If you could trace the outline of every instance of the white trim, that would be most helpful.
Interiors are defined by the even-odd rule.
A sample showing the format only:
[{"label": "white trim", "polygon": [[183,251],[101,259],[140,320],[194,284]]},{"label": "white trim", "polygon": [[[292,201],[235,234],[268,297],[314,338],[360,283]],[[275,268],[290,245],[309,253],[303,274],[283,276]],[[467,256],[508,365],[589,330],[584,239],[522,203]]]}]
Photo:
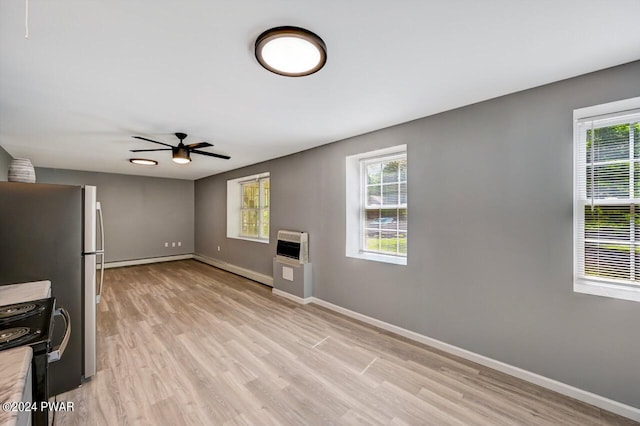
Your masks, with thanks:
[{"label": "white trim", "polygon": [[349,257],[353,257],[365,260],[367,260],[388,263],[399,265],[407,265],[407,257],[388,255],[377,253],[367,252],[361,251],[356,255],[348,255]]},{"label": "white trim", "polygon": [[249,237],[237,236],[228,236],[228,238],[231,238],[241,240],[250,241],[260,243],[269,244],[269,240],[263,239],[253,238]]},{"label": "white trim", "polygon": [[298,296],[293,295],[284,291],[274,288],[272,288],[272,294],[273,294],[280,297],[286,298],[295,302],[301,304],[305,305],[311,303],[313,298],[312,297],[304,298],[304,299]]},{"label": "white trim", "polygon": [[631,419],[640,422],[640,408],[633,407],[569,385],[540,375],[455,346],[417,333],[359,313],[350,310],[315,297],[311,297],[311,302],[320,306],[409,339],[435,348],[518,378],[551,390],[586,403]]},{"label": "white trim", "polygon": [[146,264],[158,263],[163,262],[182,260],[186,259],[190,259],[195,256],[192,254],[182,254],[184,255],[165,256],[161,257],[147,258],[119,261],[105,263],[104,269]]},{"label": "white trim", "polygon": [[638,109],[640,104],[640,97],[636,97],[618,101],[602,104],[576,109],[573,112],[574,121],[583,120],[587,118],[591,118],[620,112],[624,113],[628,111]]},{"label": "white trim", "polygon": [[197,254],[193,254],[193,258],[196,260],[224,270],[253,280],[271,287],[273,287],[273,277],[231,264],[224,261],[220,260]]},{"label": "white trim", "polygon": [[610,284],[589,280],[579,279],[574,282],[574,286],[573,288],[574,292],[613,298],[632,301],[640,302],[640,288],[634,288],[623,285]]}]

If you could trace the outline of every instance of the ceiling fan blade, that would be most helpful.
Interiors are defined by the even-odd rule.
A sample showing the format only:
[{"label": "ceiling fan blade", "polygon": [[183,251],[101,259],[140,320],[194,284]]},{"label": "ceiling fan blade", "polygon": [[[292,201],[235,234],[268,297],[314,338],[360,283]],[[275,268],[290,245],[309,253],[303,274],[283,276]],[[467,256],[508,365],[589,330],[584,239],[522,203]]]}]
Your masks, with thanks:
[{"label": "ceiling fan blade", "polygon": [[231,157],[224,155],[207,152],[198,150],[189,150],[192,152],[198,154],[215,157],[223,159],[230,159]]},{"label": "ceiling fan blade", "polygon": [[147,141],[171,147],[173,147],[172,145],[156,141],[142,137],[138,136],[131,136],[134,138]]},{"label": "ceiling fan blade", "polygon": [[199,143],[195,143],[187,145],[185,146],[190,149],[195,149],[209,147],[213,146],[213,144],[206,142],[201,142]]},{"label": "ceiling fan blade", "polygon": [[161,149],[140,149],[130,150],[130,152],[142,152],[159,151],[168,151],[173,149],[171,148],[163,148]]}]

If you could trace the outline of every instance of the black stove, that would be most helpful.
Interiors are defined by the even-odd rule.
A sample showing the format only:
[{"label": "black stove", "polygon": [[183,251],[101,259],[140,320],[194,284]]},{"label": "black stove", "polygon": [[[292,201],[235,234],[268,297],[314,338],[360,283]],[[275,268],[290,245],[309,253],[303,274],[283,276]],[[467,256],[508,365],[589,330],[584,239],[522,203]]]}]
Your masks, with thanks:
[{"label": "black stove", "polygon": [[[64,309],[55,309],[55,298],[48,298],[39,300],[3,306],[0,306],[0,351],[20,346],[31,346],[33,353],[32,365],[33,389],[33,401],[37,403],[38,408],[42,407],[40,403],[48,401],[48,364],[59,359],[67,344],[70,332],[69,316]],[[65,336],[60,346],[52,347],[51,339],[53,328],[53,318],[57,315],[63,315],[65,322]],[[33,412],[33,425],[48,425],[48,411],[39,409]]]}]

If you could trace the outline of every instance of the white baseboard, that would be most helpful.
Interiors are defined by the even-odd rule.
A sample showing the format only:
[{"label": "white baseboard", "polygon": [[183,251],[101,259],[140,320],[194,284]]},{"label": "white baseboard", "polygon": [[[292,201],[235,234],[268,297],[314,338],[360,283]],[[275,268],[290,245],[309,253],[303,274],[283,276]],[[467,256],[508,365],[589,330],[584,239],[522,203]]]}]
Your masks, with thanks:
[{"label": "white baseboard", "polygon": [[460,357],[551,390],[597,407],[640,422],[640,409],[601,396],[546,377],[461,348],[411,331],[394,325],[347,309],[315,297],[306,299],[296,298],[305,301],[309,300],[313,303],[344,315],[426,345]]},{"label": "white baseboard", "polygon": [[220,260],[197,254],[193,254],[193,258],[196,260],[227,271],[253,280],[271,287],[273,287],[273,277],[240,267]]},{"label": "white baseboard", "polygon": [[146,264],[189,259],[193,258],[195,256],[192,254],[185,254],[181,255],[177,255],[160,257],[137,259],[105,263],[104,269]]},{"label": "white baseboard", "polygon": [[304,298],[299,297],[278,289],[274,288],[272,288],[272,293],[278,296],[286,298],[291,300],[300,304],[306,304],[311,303],[313,298],[312,297]]}]

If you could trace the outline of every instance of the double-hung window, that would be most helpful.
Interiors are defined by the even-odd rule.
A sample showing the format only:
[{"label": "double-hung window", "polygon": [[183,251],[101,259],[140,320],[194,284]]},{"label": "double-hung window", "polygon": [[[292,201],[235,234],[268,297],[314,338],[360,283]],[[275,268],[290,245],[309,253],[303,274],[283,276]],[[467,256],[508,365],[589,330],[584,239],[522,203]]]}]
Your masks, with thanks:
[{"label": "double-hung window", "polygon": [[269,243],[270,217],[270,176],[269,171],[255,175],[242,177],[227,181],[227,237],[248,240],[263,243]]},{"label": "double-hung window", "polygon": [[[579,292],[640,301],[640,109],[628,109],[635,105],[630,100],[576,111],[574,133],[575,149],[574,231],[575,237],[574,290]],[[640,107],[638,100],[636,108]]]},{"label": "double-hung window", "polygon": [[408,206],[406,145],[402,145],[347,157],[346,184],[346,203],[347,209],[346,226],[346,256],[363,259],[405,265],[407,261],[407,247],[408,231],[407,210]]},{"label": "double-hung window", "polygon": [[267,239],[269,235],[269,177],[259,179],[241,183],[241,191],[242,195],[241,206],[241,220],[240,235],[244,237]]},{"label": "double-hung window", "polygon": [[405,153],[379,158],[369,158],[361,160],[362,195],[363,195],[361,224],[362,230],[362,251],[366,252],[405,257],[407,253],[407,162]]}]

